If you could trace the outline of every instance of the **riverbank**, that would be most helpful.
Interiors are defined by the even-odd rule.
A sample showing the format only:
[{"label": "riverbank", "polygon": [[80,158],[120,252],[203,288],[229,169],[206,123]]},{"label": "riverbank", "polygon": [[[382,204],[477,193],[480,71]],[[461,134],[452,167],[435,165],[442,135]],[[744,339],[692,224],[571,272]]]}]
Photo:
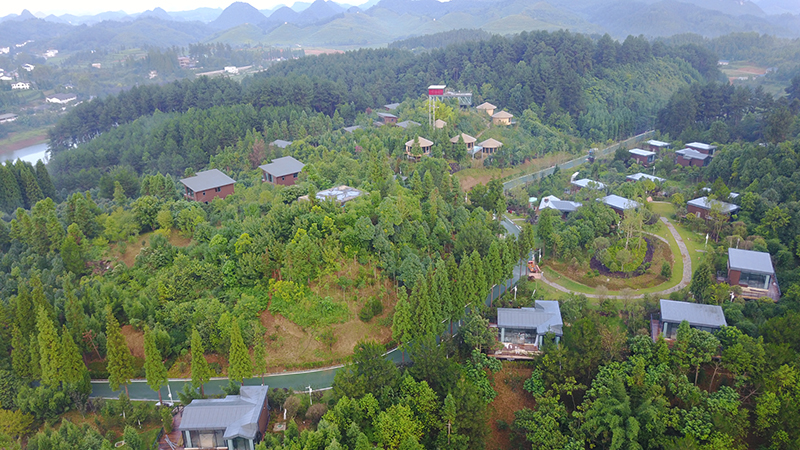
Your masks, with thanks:
[{"label": "riverbank", "polygon": [[0,139],[0,154],[13,152],[24,148],[47,142],[47,128],[42,129],[38,129],[21,132],[10,133],[8,137]]}]

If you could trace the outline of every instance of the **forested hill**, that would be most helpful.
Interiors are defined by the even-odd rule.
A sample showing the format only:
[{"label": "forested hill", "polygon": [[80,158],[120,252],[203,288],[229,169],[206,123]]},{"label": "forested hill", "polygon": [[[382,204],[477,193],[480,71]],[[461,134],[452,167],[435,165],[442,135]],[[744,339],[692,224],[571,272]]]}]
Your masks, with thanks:
[{"label": "forested hill", "polygon": [[397,49],[362,50],[290,61],[280,64],[240,86],[226,80],[199,79],[193,82],[178,82],[164,86],[140,87],[106,99],[96,99],[73,109],[50,133],[51,149],[55,153],[90,140],[107,130],[158,110],[162,112],[185,112],[191,108],[204,109],[215,106],[249,103],[256,107],[294,105],[332,115],[337,108],[345,119],[352,120],[356,111],[422,95],[428,85],[443,82],[453,87],[472,91],[476,101],[490,100],[518,115],[535,103],[545,117],[566,120],[565,128],[576,128],[583,136],[598,140],[621,137],[651,127],[656,113],[674,91],[692,81],[717,78],[716,56],[694,44],[671,48],[658,43],[652,45],[643,38],[630,37],[621,44],[606,36],[595,42],[586,36],[564,32],[521,33],[513,38],[494,37],[486,41],[461,43],[420,55]]}]

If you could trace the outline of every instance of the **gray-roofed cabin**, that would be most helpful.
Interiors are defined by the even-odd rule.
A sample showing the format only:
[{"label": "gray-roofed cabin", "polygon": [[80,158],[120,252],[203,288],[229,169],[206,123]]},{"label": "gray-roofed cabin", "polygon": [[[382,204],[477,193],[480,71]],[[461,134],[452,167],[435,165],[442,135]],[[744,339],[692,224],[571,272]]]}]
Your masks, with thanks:
[{"label": "gray-roofed cabin", "polygon": [[728,248],[728,280],[730,285],[738,285],[742,287],[742,297],[748,299],[757,299],[763,297],[769,297],[776,301],[780,299],[780,291],[771,258],[770,253],[732,248]]},{"label": "gray-roofed cabin", "polygon": [[635,148],[628,151],[632,159],[634,159],[643,166],[647,167],[655,162],[656,153],[652,151],[644,150]]},{"label": "gray-roofed cabin", "polygon": [[555,342],[558,343],[563,335],[563,324],[558,301],[550,301],[538,300],[533,307],[517,308],[498,308],[497,324],[498,332],[498,338],[504,348],[495,353],[495,357],[524,357],[531,353],[537,353],[543,342],[544,336],[548,333],[553,333],[555,337]]},{"label": "gray-roofed cabin", "polygon": [[610,207],[622,217],[624,217],[625,211],[638,208],[641,206],[638,202],[616,195],[612,194],[602,198],[598,200]]},{"label": "gray-roofed cabin", "polygon": [[573,180],[570,182],[571,186],[571,190],[573,193],[579,191],[580,189],[587,188],[594,189],[600,191],[605,190],[607,186],[601,182],[585,178],[583,179]]},{"label": "gray-roofed cabin", "polygon": [[642,172],[626,176],[626,181],[632,181],[636,182],[645,179],[651,180],[655,183],[662,183],[666,181],[664,178],[659,177],[643,173]]},{"label": "gray-roofed cabin", "polygon": [[698,217],[707,219],[712,211],[712,210],[718,210],[721,214],[729,216],[740,208],[736,205],[716,200],[710,199],[705,196],[691,200],[687,202],[687,213],[693,213]]},{"label": "gray-roofed cabin", "polygon": [[185,191],[184,196],[186,199],[208,203],[215,198],[224,198],[234,193],[234,185],[235,181],[217,169],[213,169],[206,171],[197,172],[195,176],[182,179],[179,180],[185,187]]},{"label": "gray-roofed cabin", "polygon": [[711,160],[711,156],[707,154],[702,153],[690,148],[686,148],[684,149],[675,151],[676,158],[675,163],[685,167],[690,166],[701,167],[709,164]]},{"label": "gray-roofed cabin", "polygon": [[541,199],[538,209],[536,210],[537,216],[545,209],[552,209],[560,212],[562,219],[566,219],[569,214],[576,211],[576,210],[583,205],[579,202],[567,201],[561,200],[557,197],[550,195]]},{"label": "gray-roofed cabin", "polygon": [[269,164],[258,166],[262,171],[262,182],[269,182],[278,185],[290,186],[295,184],[301,171],[305,165],[301,162],[290,156],[273,159]]},{"label": "gray-roofed cabin", "polygon": [[216,449],[239,450],[254,450],[257,443],[261,441],[269,421],[269,409],[267,400],[268,386],[242,386],[239,395],[229,395],[221,399],[197,399],[185,407],[182,413],[179,429],[183,434],[185,449]]},{"label": "gray-roofed cabin", "polygon": [[279,148],[284,149],[291,145],[293,141],[289,141],[278,139],[276,140],[271,142],[269,146],[275,146]]},{"label": "gray-roofed cabin", "polygon": [[659,321],[654,321],[652,328],[654,341],[660,333],[666,339],[675,339],[679,325],[684,321],[688,322],[691,328],[712,332],[727,324],[722,308],[716,305],[709,305],[661,299],[660,304],[661,316]]}]

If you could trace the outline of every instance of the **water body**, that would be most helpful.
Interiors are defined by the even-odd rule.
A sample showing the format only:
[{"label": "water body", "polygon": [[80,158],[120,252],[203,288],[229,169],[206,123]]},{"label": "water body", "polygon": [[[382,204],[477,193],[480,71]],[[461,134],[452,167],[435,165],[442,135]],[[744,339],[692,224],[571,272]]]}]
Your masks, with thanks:
[{"label": "water body", "polygon": [[47,143],[45,142],[9,152],[0,153],[0,163],[8,160],[15,161],[18,159],[34,164],[40,159],[46,163],[48,162]]}]

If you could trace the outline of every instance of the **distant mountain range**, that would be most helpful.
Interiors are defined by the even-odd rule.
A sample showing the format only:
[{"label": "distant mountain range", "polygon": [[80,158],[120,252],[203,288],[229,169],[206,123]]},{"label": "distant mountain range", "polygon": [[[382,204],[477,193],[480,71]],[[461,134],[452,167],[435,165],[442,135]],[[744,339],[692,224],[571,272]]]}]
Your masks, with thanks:
[{"label": "distant mountain range", "polygon": [[112,11],[90,16],[63,15],[38,18],[28,10],[0,18],[0,48],[29,40],[37,41],[38,45],[61,46],[65,49],[92,49],[103,46],[182,45],[197,42],[219,42],[235,45],[253,44],[357,47],[379,45],[409,37],[463,28],[477,28],[499,34],[517,33],[522,31],[567,29],[590,34],[608,33],[619,39],[631,34],[658,37],[684,33],[694,33],[710,37],[736,32],[754,32],[792,38],[800,37],[800,0],[452,0],[445,2],[434,0],[372,0],[358,7],[327,0],[314,0],[262,11],[245,2],[236,2],[225,8],[199,8],[194,10],[170,12],[157,8],[137,14]]}]

